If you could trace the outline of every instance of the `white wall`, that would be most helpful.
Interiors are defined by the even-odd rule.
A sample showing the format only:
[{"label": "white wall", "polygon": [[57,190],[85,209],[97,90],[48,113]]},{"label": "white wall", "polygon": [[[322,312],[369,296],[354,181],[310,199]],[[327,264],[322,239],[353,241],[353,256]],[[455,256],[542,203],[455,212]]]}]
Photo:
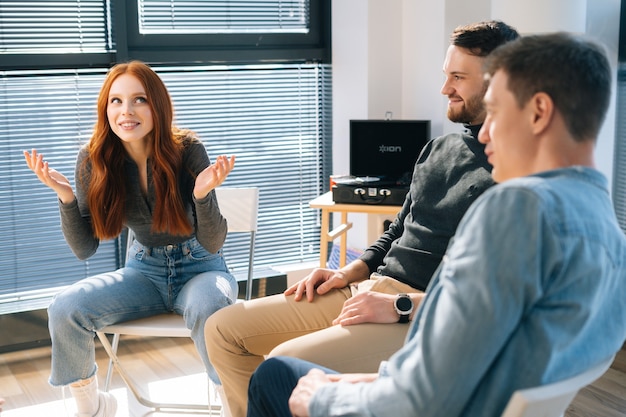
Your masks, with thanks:
[{"label": "white wall", "polygon": [[[394,119],[431,119],[433,136],[452,131],[461,131],[461,126],[450,122],[445,118],[446,100],[439,92],[443,81],[442,66],[449,35],[456,26],[482,20],[499,19],[517,28],[522,34],[560,30],[583,32],[606,44],[616,75],[619,28],[620,0],[467,0],[332,0],[333,98],[333,171],[337,174],[349,173],[349,119],[383,119],[386,112],[392,112]],[[597,167],[611,180],[613,166],[613,145],[615,133],[615,92],[609,114],[599,137],[596,158]],[[380,234],[380,218],[368,220],[365,215],[351,215],[350,219],[354,224],[348,235],[349,246],[364,249]]]}]

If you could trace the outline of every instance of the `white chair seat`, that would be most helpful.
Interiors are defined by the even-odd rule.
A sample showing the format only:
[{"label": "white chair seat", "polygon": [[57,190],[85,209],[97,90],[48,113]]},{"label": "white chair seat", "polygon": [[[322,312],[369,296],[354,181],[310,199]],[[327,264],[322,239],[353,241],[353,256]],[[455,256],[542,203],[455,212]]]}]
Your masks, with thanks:
[{"label": "white chair seat", "polygon": [[159,337],[191,337],[191,331],[186,327],[182,316],[175,314],[166,313],[135,320],[129,321],[122,323],[110,325],[103,329],[103,333],[112,334],[121,334],[138,336]]},{"label": "white chair seat", "polygon": [[584,372],[562,381],[531,388],[515,391],[501,417],[562,417],[570,404],[580,389],[592,383],[604,374],[614,361],[614,355],[612,357]]}]

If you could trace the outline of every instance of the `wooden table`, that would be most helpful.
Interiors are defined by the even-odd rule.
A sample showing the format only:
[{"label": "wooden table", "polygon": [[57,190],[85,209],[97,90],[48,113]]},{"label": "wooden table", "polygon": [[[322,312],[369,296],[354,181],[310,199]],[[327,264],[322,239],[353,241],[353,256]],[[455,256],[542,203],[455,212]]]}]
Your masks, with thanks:
[{"label": "wooden table", "polygon": [[[327,263],[328,255],[328,243],[340,237],[340,246],[339,267],[343,267],[346,263],[347,241],[347,231],[352,227],[352,223],[348,221],[348,213],[384,214],[389,215],[395,215],[400,211],[401,206],[382,205],[370,204],[351,204],[335,203],[332,198],[332,192],[329,191],[309,202],[309,207],[321,210],[320,253],[320,267],[325,268]],[[329,231],[330,223],[330,214],[335,213],[341,213],[341,224],[333,229]]]}]

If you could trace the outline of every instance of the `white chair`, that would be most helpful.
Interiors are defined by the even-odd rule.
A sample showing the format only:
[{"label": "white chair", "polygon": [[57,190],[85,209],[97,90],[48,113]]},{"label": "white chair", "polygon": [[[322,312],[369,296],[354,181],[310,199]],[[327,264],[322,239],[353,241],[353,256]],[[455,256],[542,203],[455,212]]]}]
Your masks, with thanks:
[{"label": "white chair", "polygon": [[[161,314],[151,317],[119,323],[105,327],[96,333],[110,359],[104,389],[108,391],[113,368],[116,369],[127,386],[139,403],[159,411],[165,409],[203,411],[211,415],[220,415],[222,406],[211,404],[211,384],[209,384],[209,401],[208,405],[200,404],[167,403],[155,402],[143,393],[120,362],[117,351],[121,335],[156,337],[191,337],[191,332],[185,325],[182,316],[175,314]],[[228,221],[228,233],[236,233],[245,232],[250,234],[249,259],[246,289],[246,299],[250,299],[252,289],[254,248],[257,226],[259,190],[255,187],[245,188],[237,188],[221,187],[216,189],[217,198],[221,213]],[[129,233],[127,248],[134,237]],[[107,334],[113,334],[112,342],[107,338]]]},{"label": "white chair", "polygon": [[562,417],[579,390],[592,383],[604,374],[613,362],[614,356],[582,373],[565,380],[541,386],[515,391],[501,417]]}]

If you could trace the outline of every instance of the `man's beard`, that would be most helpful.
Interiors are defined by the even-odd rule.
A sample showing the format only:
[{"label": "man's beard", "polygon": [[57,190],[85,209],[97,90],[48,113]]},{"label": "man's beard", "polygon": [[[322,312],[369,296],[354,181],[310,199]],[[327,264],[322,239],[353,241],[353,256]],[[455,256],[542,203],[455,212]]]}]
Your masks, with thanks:
[{"label": "man's beard", "polygon": [[464,102],[463,107],[459,110],[455,110],[450,107],[447,110],[447,116],[450,121],[457,123],[471,124],[480,118],[481,122],[484,118],[484,109],[483,100],[486,88],[481,93],[473,96]]}]

